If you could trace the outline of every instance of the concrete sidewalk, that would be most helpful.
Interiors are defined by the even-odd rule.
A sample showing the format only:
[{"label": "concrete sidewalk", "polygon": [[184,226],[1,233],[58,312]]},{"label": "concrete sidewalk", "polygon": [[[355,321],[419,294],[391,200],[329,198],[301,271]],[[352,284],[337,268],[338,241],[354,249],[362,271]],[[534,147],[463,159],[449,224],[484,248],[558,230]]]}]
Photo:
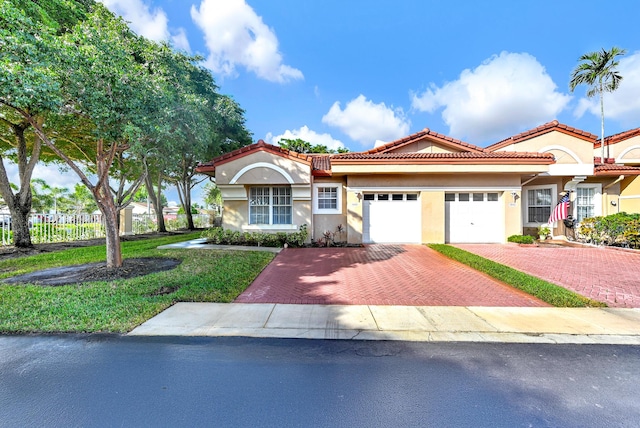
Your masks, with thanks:
[{"label": "concrete sidewalk", "polygon": [[428,306],[323,305],[262,304],[178,303],[133,330],[129,335],[144,336],[230,336],[284,338],[376,340],[486,342],[537,343],[620,344],[640,345],[640,309],[580,308],[458,307]]}]

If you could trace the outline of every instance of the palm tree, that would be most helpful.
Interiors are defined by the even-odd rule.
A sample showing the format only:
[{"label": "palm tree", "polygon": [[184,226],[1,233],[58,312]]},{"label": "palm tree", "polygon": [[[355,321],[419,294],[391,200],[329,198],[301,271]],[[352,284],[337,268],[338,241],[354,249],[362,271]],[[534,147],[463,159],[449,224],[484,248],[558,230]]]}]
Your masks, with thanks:
[{"label": "palm tree", "polygon": [[599,95],[601,115],[601,150],[602,148],[601,162],[605,164],[604,123],[604,103],[603,96],[604,92],[612,92],[616,90],[623,78],[616,69],[619,63],[617,57],[625,54],[626,50],[614,46],[608,51],[603,48],[602,50],[585,54],[580,57],[578,66],[572,72],[569,86],[572,93],[578,85],[585,84],[589,87],[586,94],[590,98],[597,94]]}]

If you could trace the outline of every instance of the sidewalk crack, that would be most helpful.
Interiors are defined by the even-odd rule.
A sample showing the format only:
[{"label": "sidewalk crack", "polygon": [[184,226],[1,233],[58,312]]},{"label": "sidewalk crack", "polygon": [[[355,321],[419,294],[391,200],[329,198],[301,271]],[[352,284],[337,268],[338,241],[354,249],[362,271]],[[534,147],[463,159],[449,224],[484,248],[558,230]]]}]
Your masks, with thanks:
[{"label": "sidewalk crack", "polygon": [[271,311],[270,311],[268,316],[265,322],[262,327],[263,328],[267,328],[266,326],[268,323],[274,311],[277,304],[273,304]]}]

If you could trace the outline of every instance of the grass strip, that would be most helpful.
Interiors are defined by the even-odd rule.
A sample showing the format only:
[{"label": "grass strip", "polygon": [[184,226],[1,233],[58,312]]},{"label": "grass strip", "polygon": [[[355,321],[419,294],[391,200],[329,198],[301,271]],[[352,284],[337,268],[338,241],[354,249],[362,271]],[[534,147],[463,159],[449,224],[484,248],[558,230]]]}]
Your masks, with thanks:
[{"label": "grass strip", "polygon": [[430,248],[452,259],[462,263],[529,294],[556,307],[606,307],[607,304],[587,298],[557,285],[527,274],[512,268],[449,245],[443,244],[428,244]]},{"label": "grass strip", "polygon": [[[93,282],[53,287],[30,285],[0,285],[0,333],[85,332],[127,332],[177,302],[231,302],[243,291],[274,257],[274,253],[264,252],[225,251],[206,249],[183,249],[157,250],[156,246],[192,239],[200,234],[184,235],[128,242],[123,242],[123,257],[164,257],[180,259],[182,263],[175,269],[125,280]],[[35,256],[6,260],[0,263],[0,269],[13,269],[11,273],[3,272],[4,277],[56,266],[62,266],[99,261],[104,261],[106,249],[102,246],[76,248]],[[170,294],[157,294],[161,290],[172,289]]]}]

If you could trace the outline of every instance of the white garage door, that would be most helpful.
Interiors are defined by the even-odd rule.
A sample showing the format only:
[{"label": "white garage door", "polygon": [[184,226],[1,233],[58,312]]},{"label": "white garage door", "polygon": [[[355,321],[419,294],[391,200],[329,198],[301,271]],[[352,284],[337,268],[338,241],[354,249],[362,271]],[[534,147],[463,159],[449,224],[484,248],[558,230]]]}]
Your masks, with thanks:
[{"label": "white garage door", "polygon": [[368,243],[421,243],[421,212],[417,193],[365,193],[363,203],[363,242]]},{"label": "white garage door", "polygon": [[462,192],[458,193],[445,193],[445,243],[487,243],[504,242],[504,225],[502,205],[499,201],[499,193],[493,192],[488,193],[474,192]]}]

